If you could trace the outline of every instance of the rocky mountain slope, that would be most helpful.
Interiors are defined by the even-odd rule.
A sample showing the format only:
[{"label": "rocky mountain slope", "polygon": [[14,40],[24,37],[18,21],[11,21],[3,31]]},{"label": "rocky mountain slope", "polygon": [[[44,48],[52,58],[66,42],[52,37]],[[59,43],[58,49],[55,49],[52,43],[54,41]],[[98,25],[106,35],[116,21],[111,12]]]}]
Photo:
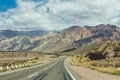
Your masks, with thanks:
[{"label": "rocky mountain slope", "polygon": [[46,52],[55,52],[69,50],[74,49],[86,44],[96,42],[102,41],[108,39],[119,40],[120,38],[120,28],[114,25],[112,25],[106,24],[108,25],[100,24],[102,25],[92,26],[86,26],[82,27],[78,26],[73,26],[65,29],[58,33],[50,32],[49,32],[46,34],[42,36],[38,36],[33,38],[30,37],[25,35],[26,36],[20,36],[14,37],[10,39],[4,40],[0,42],[0,50],[30,50]]},{"label": "rocky mountain slope", "polygon": [[78,54],[82,54],[82,56],[88,57],[93,60],[105,59],[106,58],[120,57],[120,41],[112,40],[103,40],[105,41],[90,43],[92,44],[85,45],[76,49],[77,50],[71,51],[74,53]]}]

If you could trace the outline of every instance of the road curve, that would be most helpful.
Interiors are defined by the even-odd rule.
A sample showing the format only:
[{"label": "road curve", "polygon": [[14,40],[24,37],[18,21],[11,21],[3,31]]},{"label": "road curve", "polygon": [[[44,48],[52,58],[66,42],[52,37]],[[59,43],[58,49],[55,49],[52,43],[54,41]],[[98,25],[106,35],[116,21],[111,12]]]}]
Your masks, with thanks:
[{"label": "road curve", "polygon": [[61,57],[63,58],[60,58],[54,61],[50,62],[49,62],[46,64],[31,68],[25,69],[26,70],[21,70],[19,71],[6,74],[0,75],[0,80],[73,80],[71,76],[66,69],[64,65],[64,63],[65,57]]}]

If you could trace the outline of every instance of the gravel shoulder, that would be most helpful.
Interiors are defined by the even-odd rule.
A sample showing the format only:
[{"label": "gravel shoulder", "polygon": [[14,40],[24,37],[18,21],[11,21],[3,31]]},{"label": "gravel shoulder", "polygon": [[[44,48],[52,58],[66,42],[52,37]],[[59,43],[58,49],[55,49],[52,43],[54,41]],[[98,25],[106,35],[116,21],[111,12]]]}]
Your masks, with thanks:
[{"label": "gravel shoulder", "polygon": [[102,73],[88,68],[80,66],[75,66],[71,65],[71,63],[70,58],[67,58],[66,63],[67,66],[74,74],[75,75],[77,76],[77,80],[120,80],[120,76],[113,75],[105,73]]}]

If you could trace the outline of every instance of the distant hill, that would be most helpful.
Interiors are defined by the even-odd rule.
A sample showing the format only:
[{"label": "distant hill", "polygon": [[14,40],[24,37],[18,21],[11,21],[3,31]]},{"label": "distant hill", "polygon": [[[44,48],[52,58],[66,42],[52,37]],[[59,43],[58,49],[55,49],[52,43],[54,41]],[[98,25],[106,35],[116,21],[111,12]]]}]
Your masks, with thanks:
[{"label": "distant hill", "polygon": [[[110,39],[111,40],[119,40],[120,38],[120,28],[118,26],[107,24],[108,25],[102,24],[99,25],[95,26],[84,26],[82,27],[78,26],[74,26],[67,28],[63,30],[58,33],[54,32],[42,32],[42,34],[45,34],[41,36],[41,33],[38,34],[36,30],[34,33],[34,34],[32,34],[33,32],[29,34],[29,32],[21,32],[15,37],[13,37],[9,39],[4,40],[0,42],[0,50],[31,50],[36,51],[49,52],[53,52],[64,51],[75,50],[73,49],[78,48],[84,45],[96,42],[101,42],[101,41]],[[34,37],[30,37],[33,36],[34,35]],[[27,44],[25,43],[28,42]],[[24,36],[21,36],[22,35]]]},{"label": "distant hill", "polygon": [[22,31],[8,30],[1,30],[0,33],[0,41],[3,40],[7,39],[18,36],[22,35],[27,36],[33,37],[45,35],[44,34],[48,33],[48,31],[39,30],[31,31]]}]

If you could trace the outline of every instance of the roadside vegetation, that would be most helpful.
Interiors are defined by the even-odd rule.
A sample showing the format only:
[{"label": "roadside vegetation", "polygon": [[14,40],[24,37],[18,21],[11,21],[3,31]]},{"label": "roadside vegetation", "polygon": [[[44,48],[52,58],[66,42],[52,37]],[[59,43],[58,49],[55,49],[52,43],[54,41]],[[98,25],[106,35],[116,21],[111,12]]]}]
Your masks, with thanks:
[{"label": "roadside vegetation", "polygon": [[7,70],[12,70],[20,68],[28,67],[34,65],[35,64],[39,64],[50,61],[56,58],[57,57],[53,55],[47,56],[49,55],[43,55],[42,53],[42,55],[39,53],[34,53],[28,52],[30,53],[22,52],[0,52],[0,72],[9,71]]},{"label": "roadside vegetation", "polygon": [[114,41],[113,41],[107,40],[109,41],[105,41],[91,44],[84,46],[72,52],[77,53],[76,55],[72,57],[72,64],[75,65],[80,66],[84,66],[92,69],[95,70],[106,73],[108,73],[116,75],[120,75],[120,42]]}]

